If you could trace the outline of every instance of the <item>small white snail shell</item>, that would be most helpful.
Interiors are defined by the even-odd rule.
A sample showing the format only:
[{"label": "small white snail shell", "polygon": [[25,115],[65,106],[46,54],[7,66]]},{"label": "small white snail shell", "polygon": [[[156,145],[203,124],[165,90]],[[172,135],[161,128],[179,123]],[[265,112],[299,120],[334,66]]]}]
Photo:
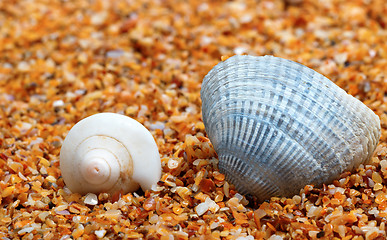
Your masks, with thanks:
[{"label": "small white snail shell", "polygon": [[152,185],[159,181],[161,174],[161,164],[157,146],[153,137],[147,129],[138,122],[126,116],[113,113],[99,113],[86,118],[78,122],[69,132],[63,143],[60,154],[60,167],[64,181],[68,188],[73,192],[82,193],[80,194],[106,192],[111,193],[122,191],[125,193],[137,190],[140,185],[143,190],[149,190]]}]

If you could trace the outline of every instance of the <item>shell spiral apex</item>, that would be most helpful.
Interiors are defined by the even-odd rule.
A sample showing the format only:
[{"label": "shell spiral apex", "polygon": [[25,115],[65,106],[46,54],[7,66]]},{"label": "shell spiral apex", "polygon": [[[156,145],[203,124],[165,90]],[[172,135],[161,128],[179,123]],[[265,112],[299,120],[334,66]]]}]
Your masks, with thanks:
[{"label": "shell spiral apex", "polygon": [[113,113],[99,113],[86,118],[75,124],[66,137],[63,143],[60,154],[60,167],[64,181],[71,191],[85,194],[90,192],[95,193],[106,192],[113,193],[117,191],[129,192],[134,191],[140,186],[145,190],[150,189],[152,185],[157,183],[161,176],[161,164],[158,149],[153,137],[147,129],[138,122],[126,116]]},{"label": "shell spiral apex", "polygon": [[254,195],[261,201],[274,196],[292,196],[307,184],[321,185],[333,181],[343,172],[353,170],[372,156],[380,137],[380,121],[377,115],[364,104],[344,91],[324,76],[309,68],[293,61],[271,56],[258,57],[243,55],[236,55],[216,65],[204,78],[201,91],[203,121],[207,133],[219,157],[219,168],[241,193]]}]

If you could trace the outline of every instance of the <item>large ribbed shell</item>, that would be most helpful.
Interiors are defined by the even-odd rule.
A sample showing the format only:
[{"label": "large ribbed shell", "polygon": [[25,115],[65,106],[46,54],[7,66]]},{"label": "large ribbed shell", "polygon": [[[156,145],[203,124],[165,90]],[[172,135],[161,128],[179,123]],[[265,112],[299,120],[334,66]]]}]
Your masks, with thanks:
[{"label": "large ribbed shell", "polygon": [[332,181],[344,171],[351,171],[369,159],[372,155],[380,137],[380,121],[376,114],[361,102],[348,94],[324,76],[307,67],[295,62],[271,56],[258,57],[250,56],[234,56],[216,65],[204,78],[201,91],[203,119],[206,131],[219,157],[219,168],[241,193],[255,195],[260,201],[273,196],[290,196],[297,193],[307,184],[321,185]]}]

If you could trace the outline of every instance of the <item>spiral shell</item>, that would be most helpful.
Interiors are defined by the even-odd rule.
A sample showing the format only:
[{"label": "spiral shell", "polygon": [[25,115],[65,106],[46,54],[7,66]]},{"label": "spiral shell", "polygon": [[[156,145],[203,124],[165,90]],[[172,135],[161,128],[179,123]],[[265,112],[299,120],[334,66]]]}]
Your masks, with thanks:
[{"label": "spiral shell", "polygon": [[81,194],[106,192],[113,193],[120,191],[125,193],[137,190],[140,185],[143,190],[151,189],[152,185],[159,181],[161,174],[161,164],[158,149],[153,137],[147,129],[138,122],[130,118],[123,115],[112,113],[99,113],[86,118],[77,123],[69,132],[62,145],[60,156],[60,167],[64,181],[70,190]]},{"label": "spiral shell", "polygon": [[201,91],[203,121],[208,135],[219,157],[219,168],[241,193],[254,195],[261,201],[274,196],[290,196],[297,193],[307,184],[321,185],[333,181],[344,171],[351,171],[371,158],[380,137],[380,119],[361,102],[348,94],[324,76],[307,67],[295,62],[271,56],[256,57],[252,56],[234,56],[215,66],[204,78]]}]

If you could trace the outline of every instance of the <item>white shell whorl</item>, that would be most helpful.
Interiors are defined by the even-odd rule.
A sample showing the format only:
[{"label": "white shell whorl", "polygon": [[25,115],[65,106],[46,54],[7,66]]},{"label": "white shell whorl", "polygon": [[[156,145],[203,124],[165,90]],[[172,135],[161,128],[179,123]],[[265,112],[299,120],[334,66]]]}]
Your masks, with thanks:
[{"label": "white shell whorl", "polygon": [[117,191],[129,192],[137,190],[140,184],[142,189],[147,190],[160,179],[161,173],[161,164],[157,147],[153,137],[146,128],[136,121],[128,117],[119,114],[111,113],[99,113],[86,118],[78,122],[69,132],[62,146],[60,156],[60,166],[63,178],[66,184],[71,191],[83,194],[91,192],[95,193],[104,192],[108,192],[113,193]]},{"label": "white shell whorl", "polygon": [[291,196],[308,184],[320,185],[331,181],[338,177],[343,171],[352,170],[371,157],[380,137],[380,122],[377,116],[361,102],[348,94],[324,76],[307,67],[295,62],[271,56],[258,57],[248,56],[234,56],[215,66],[204,78],[201,91],[203,121],[208,135],[219,157],[219,168],[240,192],[255,195],[261,200],[274,196]]}]

